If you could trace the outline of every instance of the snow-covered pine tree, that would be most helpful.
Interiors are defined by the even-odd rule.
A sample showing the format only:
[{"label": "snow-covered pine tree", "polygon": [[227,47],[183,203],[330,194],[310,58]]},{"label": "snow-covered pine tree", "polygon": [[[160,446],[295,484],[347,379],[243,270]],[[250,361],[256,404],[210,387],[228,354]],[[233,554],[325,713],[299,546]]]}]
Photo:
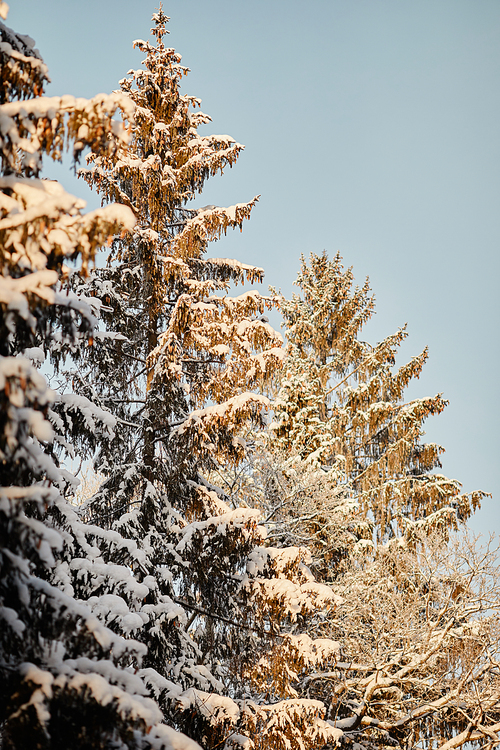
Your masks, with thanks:
[{"label": "snow-covered pine tree", "polygon": [[253,291],[234,297],[228,295],[230,283],[261,281],[263,270],[231,260],[206,257],[207,245],[229,228],[241,226],[257,199],[227,208],[191,206],[207,178],[233,164],[242,148],[227,136],[201,136],[196,130],[210,118],[196,111],[199,101],[178,91],[185,69],[177,53],[163,44],[167,18],[161,9],[153,16],[155,43],[135,42],[146,55],[145,66],[121,82],[122,91],[136,107],[129,146],[105,156],[90,156],[91,169],[83,174],[106,200],[118,200],[133,209],[138,222],[130,235],[115,238],[108,266],[93,273],[89,281],[74,276],[74,287],[100,312],[100,329],[94,332],[94,346],[72,352],[76,367],[67,362],[67,379],[77,393],[64,395],[56,414],[62,429],[74,423],[73,404],[93,404],[116,428],[113,435],[95,434],[88,414],[78,419],[81,450],[96,447],[95,465],[105,478],[101,488],[85,505],[86,525],[66,515],[67,541],[57,569],[61,586],[87,602],[100,619],[122,637],[132,635],[148,649],[138,673],[160,703],[167,723],[199,741],[205,748],[249,746],[249,735],[257,748],[313,748],[341,735],[321,718],[326,710],[321,702],[298,698],[292,685],[305,665],[330,665],[339,646],[325,638],[318,642],[302,634],[306,617],[316,623],[338,602],[329,588],[315,582],[307,566],[307,550],[264,548],[258,510],[229,506],[223,492],[209,483],[204,475],[220,463],[240,460],[245,446],[240,434],[247,422],[258,422],[269,401],[258,392],[282,359],[281,338],[263,318],[264,309],[274,301]]},{"label": "snow-covered pine tree", "polygon": [[[267,525],[276,539],[309,544],[315,556],[314,570],[343,599],[344,605],[310,633],[340,641],[341,649],[333,670],[304,670],[296,687],[299,695],[319,699],[329,707],[328,718],[343,734],[342,741],[364,748],[431,746],[448,750],[469,745],[488,748],[500,729],[496,691],[498,687],[498,550],[482,550],[470,542],[447,544],[448,533],[476,507],[482,493],[460,497],[459,484],[429,473],[438,461],[438,446],[419,446],[424,417],[440,411],[445,405],[439,397],[403,404],[404,387],[421,369],[427,352],[393,373],[391,368],[404,330],[373,348],[357,337],[374,308],[368,284],[354,290],[352,272],[344,271],[339,255],[331,262],[324,256],[312,256],[309,267],[304,260],[298,282],[304,294],[283,303],[290,344],[271,434],[244,479],[267,512]],[[372,555],[358,555],[366,532],[377,541]],[[346,524],[344,542],[338,533],[343,514]],[[339,540],[346,557],[338,564]],[[368,485],[359,482],[363,473],[371,479]],[[406,439],[407,453],[400,449]]]},{"label": "snow-covered pine tree", "polygon": [[[67,262],[80,260],[85,267],[108,237],[133,226],[134,217],[128,208],[112,206],[84,215],[80,212],[85,203],[66,193],[57,182],[38,179],[43,154],[60,160],[65,144],[72,144],[75,157],[87,146],[100,153],[109,153],[127,138],[123,126],[112,118],[117,111],[132,114],[131,100],[115,94],[87,100],[69,96],[46,98],[42,96],[48,70],[29,37],[17,34],[0,22],[2,80],[0,114],[0,152],[3,160],[0,181],[0,726],[0,746],[6,750],[73,748],[196,749],[196,744],[165,726],[156,726],[163,716],[133,668],[140,665],[145,646],[113,632],[97,619],[88,605],[74,598],[72,588],[60,589],[61,567],[54,558],[63,555],[69,530],[58,526],[57,518],[72,516],[61,495],[73,478],[55,461],[54,442],[71,449],[59,428],[55,410],[62,397],[48,387],[36,365],[63,349],[73,347],[95,324],[92,309],[62,284],[69,273]],[[0,3],[0,13],[4,19],[8,8]]]},{"label": "snow-covered pine tree", "polygon": [[439,454],[444,450],[435,443],[422,443],[424,420],[444,410],[446,402],[440,395],[404,401],[405,389],[414,378],[418,378],[428,355],[427,349],[404,365],[393,369],[398,348],[407,335],[404,327],[375,346],[360,340],[359,332],[375,310],[367,279],[363,287],[355,287],[352,269],[344,269],[340,255],[331,260],[324,254],[311,256],[309,264],[303,257],[296,283],[301,292],[280,304],[286,328],[288,355],[279,393],[274,403],[276,446],[287,451],[294,449],[300,457],[327,467],[335,467],[348,492],[354,495],[362,514],[372,522],[374,538],[379,541],[402,535],[410,536],[419,529],[454,529],[478,507],[483,493],[461,494],[459,483],[432,471],[440,466]]},{"label": "snow-covered pine tree", "polygon": [[[130,206],[139,219],[133,236],[114,241],[110,267],[95,275],[92,293],[103,298],[109,309],[103,312],[102,321],[113,333],[103,335],[103,344],[95,349],[99,370],[97,387],[102,393],[103,403],[116,405],[112,395],[117,388],[129,397],[122,400],[120,419],[131,422],[132,430],[122,430],[118,454],[123,458],[123,436],[147,469],[142,475],[145,481],[167,466],[167,475],[161,481],[177,484],[173,464],[181,476],[190,462],[193,450],[214,438],[216,446],[225,443],[234,456],[240,455],[242,446],[233,440],[231,422],[227,431],[221,409],[198,418],[198,427],[190,426],[190,440],[197,441],[184,456],[174,444],[189,427],[180,423],[193,410],[209,402],[217,404],[263,382],[282,358],[281,337],[261,318],[265,307],[274,303],[253,291],[234,298],[226,296],[230,283],[262,281],[263,270],[230,260],[204,257],[208,242],[217,239],[231,227],[240,227],[258,199],[224,209],[211,206],[198,209],[185,207],[200,192],[206,179],[233,165],[243,147],[228,136],[200,136],[197,129],[211,118],[191,110],[200,104],[198,99],[180,94],[179,83],[188,70],[180,65],[180,55],[163,45],[166,17],[161,9],[154,17],[157,46],[139,40],[134,43],[146,54],[145,68],[131,72],[131,77],[121,82],[122,90],[138,106],[131,147],[111,158],[92,158],[93,168],[82,174],[103,195],[103,200],[118,200]],[[261,396],[250,395],[233,400],[225,416],[236,421],[260,410],[267,402]],[[159,460],[161,452],[165,458],[170,450],[175,450],[175,460]],[[112,472],[121,484],[123,472],[115,468]],[[111,476],[103,489],[104,494],[113,485]],[[209,422],[218,426],[211,438]],[[171,438],[172,422],[180,422]]]},{"label": "snow-covered pine tree", "polygon": [[[292,339],[280,396],[284,403],[269,437],[260,440],[252,433],[253,450],[243,470],[219,473],[229,492],[254,500],[265,512],[263,521],[274,544],[305,544],[314,552],[313,571],[341,597],[344,605],[306,631],[311,636],[339,641],[339,653],[332,669],[318,670],[305,664],[294,685],[299,696],[321,700],[327,708],[328,722],[342,733],[339,742],[362,749],[432,747],[444,750],[469,746],[484,748],[497,741],[500,727],[497,701],[500,591],[498,580],[498,549],[482,550],[470,542],[446,543],[451,524],[446,514],[435,535],[431,525],[415,521],[409,538],[419,543],[409,545],[397,524],[385,540],[379,537],[371,555],[359,554],[372,535],[370,519],[356,508],[359,493],[350,491],[345,469],[345,457],[332,450],[332,430],[328,423],[337,413],[327,398],[335,380],[343,387],[349,374],[361,373],[359,388],[372,386],[361,365],[372,349],[358,339],[358,331],[374,309],[367,282],[362,289],[352,289],[352,275],[343,271],[339,257],[335,261],[340,278],[334,285],[335,274],[325,274],[324,259],[318,258],[318,286],[304,296],[311,306],[297,296],[285,306]],[[391,363],[388,342],[386,354],[370,372],[376,379]],[[332,369],[323,336],[333,344],[337,335],[337,357],[331,352]],[[340,311],[332,310],[332,297]],[[354,424],[355,409],[349,416]]]}]

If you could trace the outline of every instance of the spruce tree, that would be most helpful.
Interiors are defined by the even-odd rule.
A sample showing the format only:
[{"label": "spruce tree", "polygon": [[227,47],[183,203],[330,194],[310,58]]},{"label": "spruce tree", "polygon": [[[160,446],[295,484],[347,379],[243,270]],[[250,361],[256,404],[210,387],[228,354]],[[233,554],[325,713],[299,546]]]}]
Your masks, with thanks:
[{"label": "spruce tree", "polygon": [[308,550],[266,548],[258,510],[229,503],[225,493],[206,479],[215,467],[240,461],[245,447],[241,434],[247,423],[259,424],[270,401],[259,392],[283,358],[282,338],[270,327],[262,313],[275,301],[252,290],[235,297],[228,294],[231,283],[261,281],[263,270],[233,260],[207,257],[208,243],[247,219],[258,198],[228,208],[192,206],[206,179],[232,165],[243,147],[228,136],[201,136],[196,130],[210,118],[196,111],[200,101],[180,93],[180,81],[187,72],[175,50],[164,45],[167,18],[161,9],[153,15],[154,44],[140,40],[135,43],[145,55],[144,65],[121,82],[122,93],[136,106],[130,144],[110,155],[92,155],[84,177],[106,200],[118,200],[132,209],[138,220],[132,233],[114,239],[108,265],[92,273],[90,280],[73,277],[73,287],[99,310],[100,324],[91,347],[74,352],[65,373],[78,398],[93,404],[116,426],[114,433],[95,435],[89,423],[81,424],[82,444],[104,477],[101,488],[82,508],[87,524],[68,523],[68,556],[60,565],[66,582],[118,635],[131,635],[148,649],[137,673],[160,703],[167,724],[188,734],[207,748],[245,744],[250,736],[258,747],[313,747],[339,734],[322,717],[326,708],[318,701],[298,698],[293,684],[304,664],[328,665],[335,658],[337,643],[301,636],[306,618],[319,619],[338,601],[329,588],[315,581],[307,566]]},{"label": "spruce tree", "polygon": [[482,549],[469,541],[449,542],[450,532],[476,508],[482,493],[461,496],[459,484],[431,472],[439,463],[439,446],[421,444],[423,420],[446,406],[441,396],[403,403],[405,386],[421,371],[427,351],[394,371],[397,346],[405,335],[404,329],[374,347],[359,339],[360,331],[375,309],[367,280],[362,288],[353,287],[352,270],[344,270],[339,255],[332,262],[324,254],[303,262],[298,281],[302,294],[282,302],[288,337],[288,355],[269,436],[245,478],[246,484],[266,510],[269,529],[277,540],[301,540],[314,550],[314,571],[343,599],[343,605],[308,632],[315,637],[323,635],[338,641],[341,649],[333,669],[304,671],[297,693],[321,700],[328,707],[327,720],[343,732],[342,741],[362,748],[427,746],[439,748],[488,747],[500,728],[496,696],[499,610],[498,548]]},{"label": "spruce tree", "polygon": [[405,391],[411,381],[418,378],[428,356],[427,349],[400,367],[394,368],[398,348],[407,335],[405,327],[373,346],[359,338],[363,326],[375,312],[368,281],[362,287],[354,286],[353,269],[344,269],[340,255],[331,260],[324,254],[311,256],[309,264],[303,257],[296,284],[301,292],[280,304],[286,327],[288,354],[286,367],[274,405],[275,415],[274,433],[279,447],[287,451],[293,448],[302,459],[336,470],[339,482],[356,501],[363,516],[371,522],[373,538],[380,542],[402,534],[409,538],[422,529],[455,529],[478,507],[483,493],[461,494],[459,483],[433,471],[441,466],[439,457],[443,450],[438,444],[422,442],[424,421],[429,417],[441,413],[447,402],[439,395],[404,401]]},{"label": "spruce tree", "polygon": [[[47,356],[57,358],[62,350],[70,350],[87,337],[96,323],[91,307],[65,287],[70,261],[80,261],[85,267],[108,237],[132,227],[134,219],[128,208],[111,206],[86,215],[81,213],[83,202],[66,193],[56,182],[39,179],[43,153],[60,160],[65,143],[72,144],[75,159],[85,146],[102,153],[112,151],[127,138],[123,127],[111,118],[119,110],[131,115],[130,103],[125,97],[101,95],[90,101],[69,96],[46,98],[42,96],[47,70],[31,39],[0,24],[2,69],[0,120],[0,149],[3,163],[0,181],[0,407],[0,743],[3,748],[137,748],[175,746],[174,733],[166,727],[152,728],[163,717],[140,680],[129,671],[128,665],[140,664],[144,646],[118,635],[97,620],[90,607],[59,587],[60,565],[55,561],[65,547],[68,531],[57,519],[72,514],[62,496],[73,479],[59,463],[55,446],[72,449],[55,413],[63,395],[50,389],[37,367]],[[82,404],[72,403],[76,413]]]}]

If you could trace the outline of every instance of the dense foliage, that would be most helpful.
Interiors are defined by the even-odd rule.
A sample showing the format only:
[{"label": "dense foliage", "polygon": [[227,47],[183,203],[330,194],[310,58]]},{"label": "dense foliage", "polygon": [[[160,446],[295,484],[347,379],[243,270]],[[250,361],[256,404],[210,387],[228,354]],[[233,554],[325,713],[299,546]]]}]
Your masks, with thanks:
[{"label": "dense foliage", "polygon": [[[1,24],[0,191],[0,748],[7,750],[72,748],[84,750],[308,749],[343,745],[354,748],[494,746],[500,730],[497,611],[500,601],[495,552],[447,543],[448,533],[470,515],[481,495],[461,496],[458,484],[430,472],[438,466],[439,447],[421,443],[423,419],[444,407],[441,397],[403,403],[404,386],[420,372],[426,353],[394,373],[391,368],[403,331],[372,348],[357,336],[374,307],[368,286],[354,290],[352,273],[324,255],[303,263],[298,282],[303,294],[289,301],[252,290],[233,297],[232,286],[263,281],[263,270],[234,260],[209,257],[210,243],[247,220],[259,197],[230,207],[196,206],[206,180],[234,165],[243,147],[228,136],[202,135],[197,130],[210,122],[196,98],[182,94],[179,85],[188,71],[177,52],[164,44],[168,19],[161,8],[153,15],[153,42],[137,41],[145,62],[120,82],[121,91],[88,99],[42,96],[48,72],[32,40]],[[80,173],[108,205],[90,214],[56,182],[40,179],[43,157],[59,160],[69,147],[75,163],[87,152],[87,168]],[[94,466],[98,486],[82,493],[68,467]],[[268,323],[264,310],[279,305],[284,315],[288,344]]]},{"label": "dense foliage", "polygon": [[404,327],[374,346],[359,338],[364,325],[374,313],[374,300],[367,280],[362,287],[354,286],[353,269],[344,269],[340,255],[331,260],[324,254],[311,256],[309,264],[304,259],[296,283],[301,292],[280,304],[287,332],[288,352],[286,368],[274,406],[276,417],[273,427],[279,444],[284,447],[292,446],[302,459],[337,469],[339,479],[355,497],[361,513],[369,519],[374,540],[383,541],[402,534],[408,537],[422,529],[456,529],[458,523],[465,521],[478,506],[483,493],[461,494],[459,483],[432,471],[441,467],[439,456],[444,448],[434,443],[422,443],[424,420],[440,413],[447,404],[441,395],[404,401],[405,391],[412,380],[419,377],[428,355],[427,349],[398,368],[394,368],[398,348],[407,335]]}]

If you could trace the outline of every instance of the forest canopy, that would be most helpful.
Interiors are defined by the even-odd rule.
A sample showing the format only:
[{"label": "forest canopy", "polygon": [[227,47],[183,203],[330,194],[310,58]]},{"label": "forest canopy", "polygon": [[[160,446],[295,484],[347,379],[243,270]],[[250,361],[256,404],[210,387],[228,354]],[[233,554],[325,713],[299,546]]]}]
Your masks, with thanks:
[{"label": "forest canopy", "polygon": [[[463,526],[485,493],[462,493],[460,482],[440,474],[441,446],[424,442],[424,422],[447,406],[441,395],[407,400],[404,391],[425,365],[427,350],[398,367],[395,354],[406,335],[404,327],[373,346],[359,337],[375,306],[368,280],[360,287],[340,256],[304,255],[292,299],[246,287],[263,282],[264,269],[212,254],[212,244],[231,229],[242,228],[258,205],[259,195],[227,207],[199,205],[205,181],[235,165],[244,147],[228,135],[204,135],[209,119],[197,98],[180,90],[188,70],[166,40],[168,18],[161,7],[153,15],[150,41],[135,40],[144,62],[120,81],[120,91],[88,99],[44,96],[49,72],[32,39],[1,24],[0,189],[0,748],[7,750],[197,750],[307,750],[315,748],[492,748],[500,742],[499,586],[497,549],[477,546]],[[85,203],[42,174],[44,160],[60,161],[68,149],[79,174],[102,199],[102,208],[84,214]],[[275,309],[283,316],[283,336],[270,325],[266,312]]]}]

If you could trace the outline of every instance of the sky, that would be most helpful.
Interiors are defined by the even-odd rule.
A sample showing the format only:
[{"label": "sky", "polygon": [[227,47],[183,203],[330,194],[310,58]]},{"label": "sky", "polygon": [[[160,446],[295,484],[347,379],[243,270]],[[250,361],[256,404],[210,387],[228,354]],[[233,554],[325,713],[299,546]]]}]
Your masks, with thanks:
[{"label": "sky", "polygon": [[[245,229],[220,241],[210,253],[265,267],[267,283],[290,297],[302,254],[339,251],[361,285],[368,275],[377,300],[377,312],[362,337],[374,344],[407,322],[409,337],[401,349],[400,364],[429,346],[429,363],[407,394],[413,398],[441,393],[451,402],[443,414],[426,423],[426,439],[444,445],[443,473],[462,482],[466,491],[481,489],[494,493],[469,524],[474,532],[500,533],[497,427],[500,415],[498,368],[500,200],[500,2],[493,0],[251,0],[166,0],[163,8],[170,18],[168,44],[176,48],[191,71],[182,90],[202,99],[202,109],[214,120],[204,132],[227,133],[246,147],[235,167],[208,183],[199,203],[226,206],[262,195]],[[68,94],[87,97],[114,90],[130,69],[140,67],[142,54],[132,48],[133,39],[148,39],[156,0],[12,0],[7,25],[34,38],[52,77],[47,95]],[[47,166],[46,175],[59,179],[69,191],[87,199],[89,210],[99,202],[66,166]]]}]

